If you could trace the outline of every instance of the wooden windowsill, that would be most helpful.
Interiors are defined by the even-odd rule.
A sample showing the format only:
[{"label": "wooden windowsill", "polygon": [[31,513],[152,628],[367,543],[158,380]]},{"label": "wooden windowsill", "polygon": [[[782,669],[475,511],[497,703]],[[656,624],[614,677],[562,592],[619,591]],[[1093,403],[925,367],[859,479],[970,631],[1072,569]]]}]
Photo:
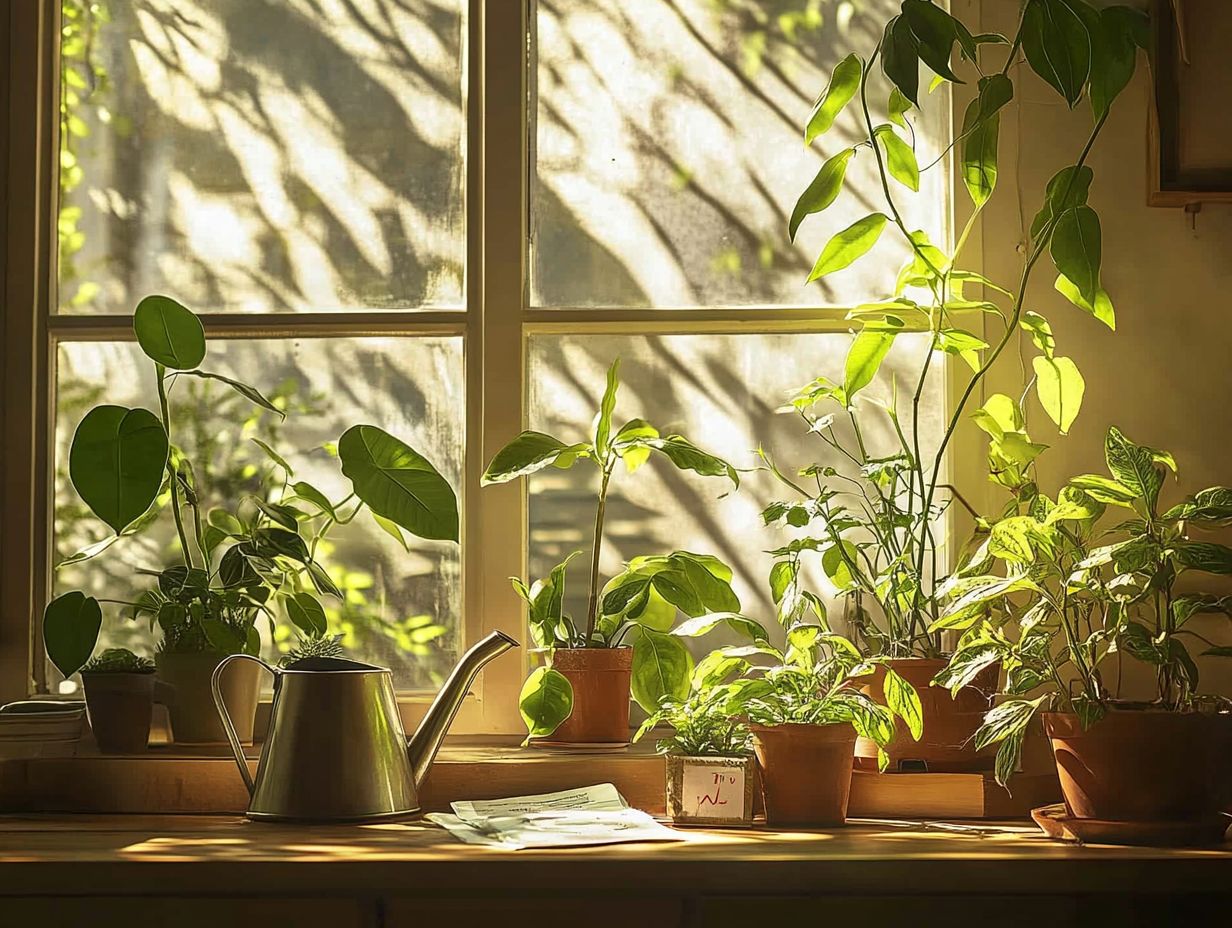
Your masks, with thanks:
[{"label": "wooden windowsill", "polygon": [[58,895],[70,886],[73,894],[211,895],[243,887],[266,896],[389,893],[427,897],[452,894],[474,899],[504,893],[523,895],[606,893],[634,888],[641,894],[758,896],[886,895],[972,893],[1032,896],[1211,893],[1224,892],[1232,851],[1077,847],[1051,842],[1027,825],[989,825],[962,831],[918,824],[865,822],[825,831],[791,833],[695,830],[682,843],[617,845],[598,848],[510,852],[464,845],[433,826],[417,822],[360,826],[299,826],[250,823],[237,816],[41,816],[0,816],[0,895]]},{"label": "wooden windowsill", "polygon": [[[154,746],[147,754],[126,756],[80,755],[74,757],[0,761],[0,811],[27,812],[122,814],[166,814],[241,813],[247,806],[248,796],[228,749],[209,747],[189,750],[174,746]],[[623,752],[584,754],[520,748],[513,742],[460,738],[444,745],[419,795],[424,811],[446,811],[454,800],[496,798],[553,791],[604,782],[613,782],[630,804],[656,815],[664,812],[664,760],[647,744],[635,745]],[[255,771],[258,746],[248,749],[250,769]]]}]

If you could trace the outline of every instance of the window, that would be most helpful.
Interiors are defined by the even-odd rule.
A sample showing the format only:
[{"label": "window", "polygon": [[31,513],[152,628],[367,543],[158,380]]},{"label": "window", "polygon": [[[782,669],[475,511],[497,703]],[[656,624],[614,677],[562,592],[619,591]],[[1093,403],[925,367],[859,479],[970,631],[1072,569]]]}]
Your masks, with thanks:
[{"label": "window", "polygon": [[[81,585],[99,593],[127,584],[133,565],[164,554],[172,529],[56,572],[52,565],[100,536],[63,478],[66,445],[83,409],[103,396],[120,403],[150,396],[128,318],[141,295],[166,291],[205,316],[213,365],[277,395],[293,412],[277,437],[291,464],[326,485],[337,470],[323,446],[358,420],[380,425],[423,449],[457,488],[464,519],[460,548],[420,542],[409,552],[367,530],[338,535],[330,561],[353,595],[330,618],[364,657],[393,666],[409,704],[423,699],[466,642],[494,627],[525,637],[510,574],[540,575],[569,550],[589,547],[590,489],[582,468],[479,491],[479,475],[490,456],[525,425],[563,433],[586,428],[612,357],[624,361],[621,411],[673,427],[743,467],[760,441],[794,464],[803,463],[800,428],[772,412],[785,392],[840,364],[849,340],[844,308],[890,288],[903,254],[890,254],[826,285],[802,285],[827,230],[809,223],[794,246],[785,240],[786,213],[823,158],[802,145],[799,129],[839,50],[883,19],[890,0],[538,0],[436,0],[236,3],[225,0],[43,0],[10,8],[11,87],[35,88],[28,99],[10,99],[5,396],[3,658],[11,696],[57,688],[29,621],[58,588]],[[758,512],[775,491],[754,474],[737,494],[716,502],[718,490],[653,466],[613,499],[604,572],[626,557],[677,546],[714,552],[736,567],[737,589],[751,612],[764,607],[765,567]],[[178,394],[193,446],[222,494],[259,487],[267,460],[253,442],[256,413],[201,386]],[[459,723],[474,732],[515,732],[522,666],[510,659],[491,664]],[[946,234],[947,174],[935,170],[907,222]],[[935,105],[915,129],[927,154],[948,116]],[[901,338],[879,376],[886,379],[925,342]],[[105,634],[142,640],[141,631],[109,614]],[[855,160],[847,184],[872,184],[872,165]],[[942,409],[945,383],[937,377],[928,403]]]}]

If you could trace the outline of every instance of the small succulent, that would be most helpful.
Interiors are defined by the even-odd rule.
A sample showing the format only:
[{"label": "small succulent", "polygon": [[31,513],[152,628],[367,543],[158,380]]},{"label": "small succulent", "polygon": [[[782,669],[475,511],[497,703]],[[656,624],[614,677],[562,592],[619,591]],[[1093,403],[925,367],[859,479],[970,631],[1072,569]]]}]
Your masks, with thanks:
[{"label": "small succulent", "polygon": [[152,660],[137,655],[125,648],[111,648],[105,650],[100,654],[91,658],[81,669],[81,673],[153,673],[156,667]]},{"label": "small succulent", "polygon": [[286,668],[300,661],[313,658],[340,658],[344,656],[345,650],[341,642],[343,635],[301,637],[295,646],[284,655],[279,663],[281,667]]}]

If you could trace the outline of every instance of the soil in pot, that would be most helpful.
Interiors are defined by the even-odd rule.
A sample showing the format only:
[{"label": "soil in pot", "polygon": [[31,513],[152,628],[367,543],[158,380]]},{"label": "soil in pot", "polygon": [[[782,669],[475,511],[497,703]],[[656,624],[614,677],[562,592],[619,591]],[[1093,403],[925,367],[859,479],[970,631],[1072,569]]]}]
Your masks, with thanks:
[{"label": "soil in pot", "polygon": [[[214,670],[225,655],[212,652],[163,652],[156,656],[159,677],[174,689],[168,709],[174,743],[182,744],[225,743],[226,736],[212,698],[211,679]],[[260,689],[262,667],[250,661],[235,661],[227,668],[220,681],[222,695],[241,743],[251,744]]]},{"label": "soil in pot", "polygon": [[[999,669],[995,664],[981,671],[974,681],[952,698],[947,688],[930,686],[932,680],[948,663],[942,658],[907,658],[890,660],[889,666],[914,687],[920,698],[923,723],[922,737],[918,742],[913,740],[903,720],[897,720],[896,736],[887,749],[890,759],[889,772],[974,772],[992,770],[995,760],[996,746],[991,746],[980,753],[975,750],[973,735],[979,727],[996,691]],[[859,738],[856,745],[857,766],[864,770],[878,770],[877,747],[870,739]],[[884,668],[880,665],[866,679],[865,691],[878,702],[884,703]]]},{"label": "soil in pot", "polygon": [[150,731],[155,684],[155,673],[107,673],[81,673],[88,715],[92,731],[100,752],[107,754],[137,754],[147,751]]},{"label": "soil in pot", "polygon": [[630,687],[633,656],[632,647],[615,648],[559,649],[554,652],[551,666],[568,679],[573,690],[573,708],[570,716],[548,739],[536,739],[539,744],[626,744],[629,740]]},{"label": "soil in pot", "polygon": [[1043,713],[1043,721],[1052,746],[1067,810],[1075,817],[1113,822],[1199,820],[1216,816],[1232,807],[1232,713],[1169,712],[1151,709],[1115,708],[1084,732],[1077,716],[1064,713]]},{"label": "soil in pot", "polygon": [[754,739],[755,752],[760,769],[767,824],[771,826],[802,826],[829,827],[845,824],[851,783],[856,735],[850,723],[823,725],[788,724],[775,726],[750,726]]}]

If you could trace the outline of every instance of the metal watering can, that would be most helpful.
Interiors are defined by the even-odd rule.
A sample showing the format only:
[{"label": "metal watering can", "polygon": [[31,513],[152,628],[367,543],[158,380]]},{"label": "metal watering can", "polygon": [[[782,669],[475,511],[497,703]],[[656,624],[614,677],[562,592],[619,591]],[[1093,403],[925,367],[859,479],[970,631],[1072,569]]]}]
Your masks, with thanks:
[{"label": "metal watering can", "polygon": [[[335,658],[309,658],[283,670],[247,654],[232,654],[219,663],[212,676],[213,699],[250,797],[247,818],[258,821],[350,822],[379,820],[419,813],[418,791],[475,676],[486,663],[518,643],[503,632],[494,632],[473,646],[456,665],[411,739],[405,737],[389,669]],[[220,691],[220,677],[229,662],[243,659],[257,662],[274,676],[274,692],[268,733],[263,744],[254,782]]]}]

